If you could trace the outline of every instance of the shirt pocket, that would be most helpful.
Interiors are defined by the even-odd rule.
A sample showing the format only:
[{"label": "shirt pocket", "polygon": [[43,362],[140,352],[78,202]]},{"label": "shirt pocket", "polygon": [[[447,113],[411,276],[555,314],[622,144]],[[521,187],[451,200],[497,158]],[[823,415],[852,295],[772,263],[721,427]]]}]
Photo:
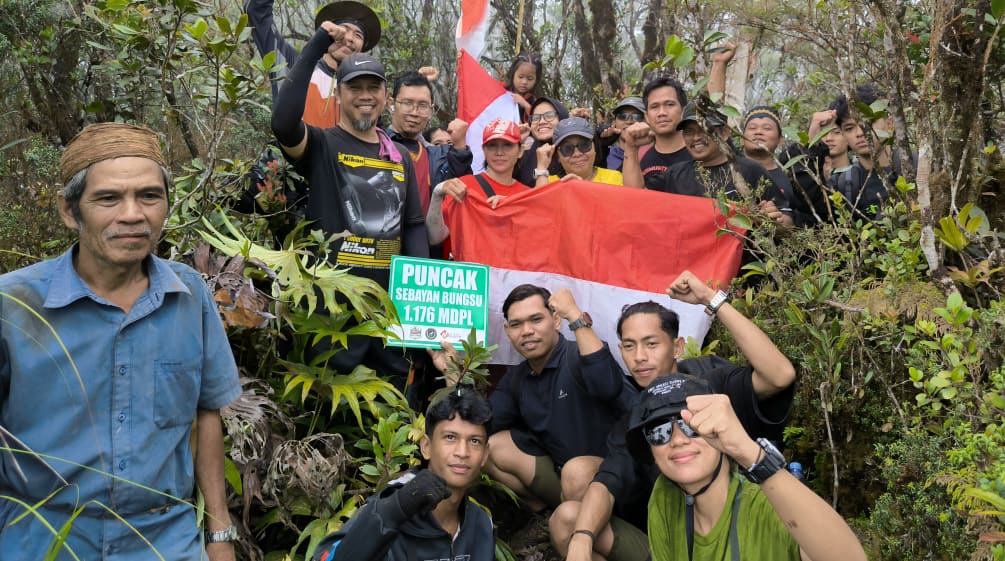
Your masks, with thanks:
[{"label": "shirt pocket", "polygon": [[159,428],[168,428],[191,424],[194,420],[199,396],[198,389],[197,370],[191,367],[187,367],[183,362],[170,360],[156,360],[155,368],[154,421]]}]

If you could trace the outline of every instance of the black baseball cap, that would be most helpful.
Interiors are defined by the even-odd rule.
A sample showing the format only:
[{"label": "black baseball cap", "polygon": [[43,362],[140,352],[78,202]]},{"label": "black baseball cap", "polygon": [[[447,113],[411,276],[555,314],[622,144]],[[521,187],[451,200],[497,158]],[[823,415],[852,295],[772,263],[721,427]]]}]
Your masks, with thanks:
[{"label": "black baseball cap", "polygon": [[344,0],[325,5],[317,12],[315,20],[315,29],[319,29],[324,21],[330,21],[336,24],[347,23],[353,23],[361,29],[364,39],[362,51],[367,52],[376,46],[381,36],[381,28],[379,19],[373,10],[362,3],[350,0]]},{"label": "black baseball cap", "polygon": [[360,53],[355,53],[345,58],[339,65],[336,78],[339,83],[345,83],[362,76],[373,76],[383,81],[386,81],[384,67],[378,60],[368,54]]},{"label": "black baseball cap", "polygon": [[629,450],[637,459],[648,460],[652,458],[644,433],[645,427],[657,422],[680,416],[680,412],[686,408],[686,400],[688,396],[710,394],[714,392],[703,379],[683,374],[672,374],[653,381],[642,393],[638,402],[631,412],[626,439]]},{"label": "black baseball cap", "polygon": [[[693,103],[689,103],[685,108],[683,116],[677,126],[677,130],[683,130],[688,122],[692,122],[699,123],[699,116],[696,107]],[[709,111],[705,116],[705,123],[706,127],[714,127],[721,126],[726,124],[726,119],[720,115],[717,111]]]}]

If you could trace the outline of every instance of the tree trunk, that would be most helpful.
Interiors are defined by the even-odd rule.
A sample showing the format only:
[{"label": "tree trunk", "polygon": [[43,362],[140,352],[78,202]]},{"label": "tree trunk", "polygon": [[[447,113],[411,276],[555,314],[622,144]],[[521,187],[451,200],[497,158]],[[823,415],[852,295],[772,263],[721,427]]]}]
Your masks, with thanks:
[{"label": "tree trunk", "polygon": [[592,24],[590,28],[592,33],[600,79],[597,83],[602,84],[601,94],[605,97],[611,97],[619,94],[622,88],[622,81],[620,75],[615,69],[614,55],[617,45],[616,12],[612,0],[590,0],[589,4],[592,17]]}]

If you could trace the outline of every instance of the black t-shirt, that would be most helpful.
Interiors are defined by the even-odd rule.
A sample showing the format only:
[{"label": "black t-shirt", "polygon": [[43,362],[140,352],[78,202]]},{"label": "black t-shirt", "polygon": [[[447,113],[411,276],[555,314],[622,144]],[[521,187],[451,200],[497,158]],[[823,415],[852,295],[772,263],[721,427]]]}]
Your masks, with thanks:
[{"label": "black t-shirt", "polygon": [[392,255],[428,257],[428,245],[413,164],[406,148],[385,138],[384,144],[365,142],[339,127],[324,129],[308,126],[308,146],[302,157],[294,162],[295,170],[308,179],[309,187],[305,219],[316,222],[307,228],[321,228],[327,236],[349,230],[351,235],[334,243],[329,258],[332,264],[351,269],[354,274],[375,280],[384,287],[388,287],[390,262]]},{"label": "black t-shirt", "polygon": [[677,164],[694,161],[686,147],[671,153],[661,153],[653,146],[642,155],[640,161],[641,170],[644,178],[645,188],[655,190],[662,190],[664,175],[669,168]]},{"label": "black t-shirt", "polygon": [[[673,165],[665,174],[663,183],[657,190],[669,193],[716,198],[721,192],[728,198],[738,198],[729,163],[704,168],[699,162],[692,161]],[[755,193],[760,193],[759,200],[773,200],[779,209],[789,208],[788,198],[779,186],[773,181],[764,168],[752,160],[737,156],[736,161],[740,168],[740,174]]]}]

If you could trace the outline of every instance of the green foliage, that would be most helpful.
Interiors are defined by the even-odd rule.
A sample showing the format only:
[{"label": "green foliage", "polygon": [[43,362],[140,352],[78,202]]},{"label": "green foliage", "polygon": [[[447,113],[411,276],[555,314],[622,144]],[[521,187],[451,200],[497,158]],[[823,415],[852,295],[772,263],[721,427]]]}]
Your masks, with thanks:
[{"label": "green foliage", "polygon": [[407,416],[399,412],[393,412],[377,420],[377,424],[371,428],[371,439],[361,439],[354,445],[367,456],[361,460],[359,469],[363,479],[379,490],[409,467],[418,463],[415,457],[419,447],[414,443],[418,440]]}]

